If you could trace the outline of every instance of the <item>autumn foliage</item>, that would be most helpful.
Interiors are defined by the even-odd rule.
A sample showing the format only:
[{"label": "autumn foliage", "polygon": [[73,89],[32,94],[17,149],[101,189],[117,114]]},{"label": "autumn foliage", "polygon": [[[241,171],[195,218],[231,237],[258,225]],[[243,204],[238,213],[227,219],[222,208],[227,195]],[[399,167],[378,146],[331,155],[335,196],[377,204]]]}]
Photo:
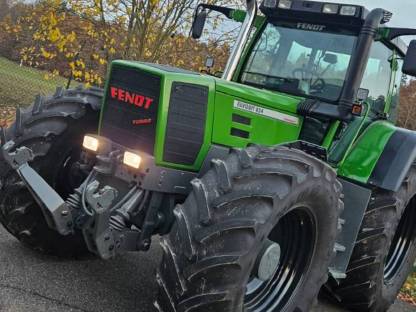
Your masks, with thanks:
[{"label": "autumn foliage", "polygon": [[398,123],[401,127],[409,129],[416,130],[416,81],[412,81],[406,85],[402,86],[400,97],[400,107],[399,112]]},{"label": "autumn foliage", "polygon": [[[64,2],[60,0],[43,0],[33,3],[8,3],[4,0],[0,0],[8,9],[9,13],[0,15],[0,55],[19,62],[23,65],[49,70],[46,79],[56,76],[71,76],[77,80],[89,84],[102,85],[109,62],[114,59],[127,59],[169,64],[175,66],[196,70],[202,69],[206,56],[216,57],[217,70],[223,67],[229,53],[230,47],[227,36],[218,37],[208,36],[206,40],[200,42],[190,39],[188,35],[193,12],[197,2],[193,0],[162,0],[68,0]],[[219,19],[217,16],[211,23],[210,30],[215,31]],[[219,0],[210,2],[219,3]]]}]

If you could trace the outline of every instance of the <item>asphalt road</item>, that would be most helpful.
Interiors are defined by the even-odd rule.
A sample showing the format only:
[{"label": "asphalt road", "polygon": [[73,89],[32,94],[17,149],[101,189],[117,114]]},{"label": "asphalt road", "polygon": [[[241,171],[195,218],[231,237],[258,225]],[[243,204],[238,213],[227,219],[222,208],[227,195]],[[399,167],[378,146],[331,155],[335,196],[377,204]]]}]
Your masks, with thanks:
[{"label": "asphalt road", "polygon": [[[160,250],[156,243],[151,252],[144,254],[129,254],[107,262],[91,258],[77,261],[65,261],[54,258],[39,255],[23,247],[0,226],[0,312],[7,312],[128,312],[153,312],[153,300],[156,287],[154,272],[159,262],[160,256]],[[390,312],[415,312],[416,308],[398,302]],[[321,305],[313,312],[342,312],[341,310],[325,305]]]}]

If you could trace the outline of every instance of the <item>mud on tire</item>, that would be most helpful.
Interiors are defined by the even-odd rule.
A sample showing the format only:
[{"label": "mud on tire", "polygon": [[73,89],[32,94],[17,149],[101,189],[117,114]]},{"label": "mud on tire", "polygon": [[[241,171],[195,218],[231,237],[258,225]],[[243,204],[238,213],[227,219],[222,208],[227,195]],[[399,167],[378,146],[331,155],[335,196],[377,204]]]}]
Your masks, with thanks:
[{"label": "mud on tire", "polygon": [[[33,150],[35,158],[31,165],[46,181],[56,189],[61,196],[66,197],[82,182],[83,176],[74,167],[79,158],[83,135],[88,132],[94,132],[98,129],[99,112],[101,104],[102,93],[101,89],[93,89],[85,90],[81,88],[74,90],[64,90],[59,87],[53,97],[37,97],[34,104],[26,109],[17,109],[15,122],[8,128],[4,130],[5,141],[14,140],[16,147],[27,146]],[[60,256],[76,256],[88,253],[81,233],[65,237],[52,230],[48,227],[40,209],[16,172],[12,170],[0,154],[0,221],[8,231],[25,245],[39,252]]]},{"label": "mud on tire", "polygon": [[[308,312],[315,302],[319,289],[327,280],[329,263],[333,255],[340,213],[344,207],[341,201],[341,186],[336,177],[336,173],[326,164],[297,150],[284,147],[268,148],[253,146],[247,149],[233,151],[226,161],[213,160],[213,168],[203,178],[193,181],[193,191],[184,203],[175,209],[176,221],[170,234],[161,239],[164,256],[158,273],[159,293],[155,306],[161,311],[191,311],[218,312],[262,311]],[[280,261],[268,280],[262,281],[259,277],[259,256],[270,242],[280,245],[281,253]]]}]

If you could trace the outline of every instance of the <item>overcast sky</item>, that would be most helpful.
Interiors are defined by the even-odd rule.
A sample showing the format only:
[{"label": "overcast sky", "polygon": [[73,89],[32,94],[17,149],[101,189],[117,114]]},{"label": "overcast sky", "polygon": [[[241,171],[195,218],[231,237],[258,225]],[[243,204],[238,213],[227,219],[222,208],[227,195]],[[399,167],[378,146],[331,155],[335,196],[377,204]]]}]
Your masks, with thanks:
[{"label": "overcast sky", "polygon": [[[364,5],[369,9],[378,8],[382,8],[394,13],[391,23],[389,24],[390,26],[399,27],[416,28],[416,0],[331,0],[327,2],[343,3],[352,4]],[[406,38],[406,42],[413,38],[409,37],[411,38]]]}]

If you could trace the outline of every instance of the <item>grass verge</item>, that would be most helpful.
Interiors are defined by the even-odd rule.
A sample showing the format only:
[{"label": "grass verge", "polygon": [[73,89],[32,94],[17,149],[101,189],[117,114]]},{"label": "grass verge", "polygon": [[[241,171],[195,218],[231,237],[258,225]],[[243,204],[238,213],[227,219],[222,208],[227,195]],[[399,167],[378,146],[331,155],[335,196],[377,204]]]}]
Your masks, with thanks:
[{"label": "grass verge", "polygon": [[67,80],[61,77],[56,77],[50,80],[44,79],[47,72],[28,67],[22,66],[4,58],[0,57],[0,109],[6,107],[26,106],[32,103],[34,97],[38,94],[50,94],[55,90],[57,86],[64,86]]}]

